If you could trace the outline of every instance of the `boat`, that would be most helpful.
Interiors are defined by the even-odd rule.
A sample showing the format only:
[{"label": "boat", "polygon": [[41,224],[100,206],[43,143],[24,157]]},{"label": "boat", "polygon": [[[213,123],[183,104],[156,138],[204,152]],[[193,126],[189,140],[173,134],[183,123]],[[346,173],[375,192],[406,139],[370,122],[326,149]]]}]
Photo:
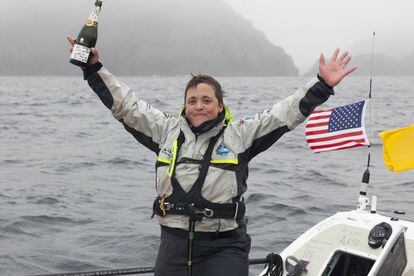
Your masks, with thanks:
[{"label": "boat", "polygon": [[283,272],[276,274],[272,272],[275,268],[267,266],[258,276],[271,276],[275,275],[292,276],[372,276],[414,276],[414,222],[402,219],[403,211],[395,211],[393,216],[387,216],[377,212],[377,197],[373,196],[370,204],[364,193],[360,193],[357,208],[353,210],[337,213],[325,219],[309,229],[295,240],[279,254],[283,263]]}]

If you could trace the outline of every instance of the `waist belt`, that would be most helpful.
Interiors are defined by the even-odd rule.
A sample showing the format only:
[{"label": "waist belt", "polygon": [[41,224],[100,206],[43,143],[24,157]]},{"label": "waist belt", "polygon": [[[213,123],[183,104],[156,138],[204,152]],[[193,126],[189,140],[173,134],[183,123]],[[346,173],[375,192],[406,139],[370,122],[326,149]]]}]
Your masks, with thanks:
[{"label": "waist belt", "polygon": [[194,219],[195,220],[201,220],[202,217],[212,218],[227,219],[241,220],[245,213],[246,208],[244,202],[242,201],[231,203],[226,203],[222,204],[209,202],[205,207],[200,207],[192,203],[170,203],[165,201],[164,198],[158,197],[154,200],[153,209],[153,213],[159,216],[163,217],[169,214],[173,214],[184,215]]},{"label": "waist belt", "polygon": [[[235,237],[239,235],[238,230],[237,228],[229,231],[219,232],[194,232],[194,240],[211,240]],[[170,236],[178,237],[183,239],[187,239],[189,234],[189,232],[183,229],[177,228],[173,228],[165,226],[161,226],[161,237]]]}]

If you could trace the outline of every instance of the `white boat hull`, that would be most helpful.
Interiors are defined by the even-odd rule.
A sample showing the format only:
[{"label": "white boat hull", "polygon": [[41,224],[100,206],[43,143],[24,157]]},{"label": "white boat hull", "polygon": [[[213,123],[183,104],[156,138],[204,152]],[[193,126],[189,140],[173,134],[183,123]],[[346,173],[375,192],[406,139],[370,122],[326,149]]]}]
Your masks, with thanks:
[{"label": "white boat hull", "polygon": [[[356,211],[342,212],[338,213],[324,220],[313,227],[303,234],[286,248],[280,254],[284,262],[284,271],[283,275],[288,275],[286,268],[286,260],[292,256],[299,261],[305,270],[301,275],[313,276],[322,275],[337,275],[335,271],[341,271],[341,275],[354,275],[343,273],[346,269],[353,270],[358,265],[365,268],[367,275],[381,275],[390,276],[401,275],[400,271],[405,276],[414,276],[414,223],[409,221],[389,217],[378,214],[373,214],[368,211]],[[392,233],[387,242],[378,248],[372,248],[368,243],[368,238],[371,230],[375,225],[385,222],[392,227]],[[267,275],[265,270],[259,275]],[[399,243],[399,249],[396,249]]]}]

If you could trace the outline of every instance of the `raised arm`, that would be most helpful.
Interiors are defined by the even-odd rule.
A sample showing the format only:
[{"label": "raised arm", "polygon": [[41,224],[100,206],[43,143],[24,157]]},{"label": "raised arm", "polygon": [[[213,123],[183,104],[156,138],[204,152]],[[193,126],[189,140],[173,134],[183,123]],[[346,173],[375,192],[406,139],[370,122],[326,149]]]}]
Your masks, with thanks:
[{"label": "raised arm", "polygon": [[[115,118],[122,123],[126,130],[132,134],[139,142],[154,152],[158,153],[160,143],[169,129],[177,123],[177,119],[154,108],[138,98],[129,86],[119,80],[106,69],[99,61],[99,51],[95,48],[91,48],[92,55],[86,67],[82,68],[83,72],[84,78],[92,89],[98,96],[106,107],[110,110]],[[71,45],[70,51],[72,51],[75,40],[72,36],[67,36],[67,40]]]},{"label": "raised arm", "polygon": [[325,58],[321,53],[319,68],[319,73],[318,78],[312,78],[309,83],[301,87],[292,95],[274,105],[270,110],[248,117],[237,122],[232,125],[231,131],[234,131],[234,137],[241,140],[245,150],[245,158],[249,160],[272,145],[275,142],[285,133],[293,129],[307,118],[315,108],[326,101],[330,96],[334,94],[333,87],[339,83],[345,76],[356,70],[356,67],[346,68],[351,58],[347,52],[343,53],[338,59],[339,49],[336,49],[328,63],[325,63]]}]

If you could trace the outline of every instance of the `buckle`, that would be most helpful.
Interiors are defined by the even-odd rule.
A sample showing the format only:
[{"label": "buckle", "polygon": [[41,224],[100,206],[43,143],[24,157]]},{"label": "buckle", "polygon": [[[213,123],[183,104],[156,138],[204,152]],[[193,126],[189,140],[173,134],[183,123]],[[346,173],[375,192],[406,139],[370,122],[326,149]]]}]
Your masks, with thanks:
[{"label": "buckle", "polygon": [[238,214],[238,209],[239,205],[238,202],[235,202],[236,206],[234,215],[233,219],[236,219]]},{"label": "buckle", "polygon": [[166,197],[164,196],[160,198],[158,202],[159,202],[159,207],[162,213],[163,218],[167,213],[165,212],[172,210],[174,208],[174,204],[173,203],[165,202]]},{"label": "buckle", "polygon": [[194,210],[194,214],[202,214],[203,216],[211,218],[214,214],[214,211],[210,209],[206,208],[202,208],[204,209],[196,209]]},{"label": "buckle", "polygon": [[166,212],[164,204],[165,196],[164,196],[160,198],[159,202],[159,206],[162,213],[163,218],[166,214]]},{"label": "buckle", "polygon": [[164,202],[164,210],[168,211],[174,208],[174,204],[168,202]]}]

